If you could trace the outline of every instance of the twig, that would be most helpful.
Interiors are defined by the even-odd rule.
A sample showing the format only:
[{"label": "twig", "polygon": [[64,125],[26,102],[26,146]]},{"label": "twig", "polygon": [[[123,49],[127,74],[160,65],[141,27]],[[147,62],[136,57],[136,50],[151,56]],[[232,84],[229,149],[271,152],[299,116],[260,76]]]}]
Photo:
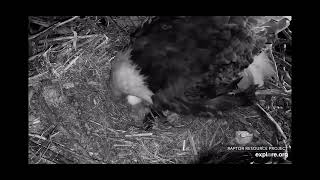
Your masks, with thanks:
[{"label": "twig", "polygon": [[75,62],[79,59],[81,55],[80,55],[76,57],[67,65],[69,66],[65,67],[64,72],[66,72],[74,63],[75,65]]},{"label": "twig", "polygon": [[152,133],[141,133],[139,134],[125,135],[125,137],[138,137],[151,136],[154,134]]},{"label": "twig", "polygon": [[290,42],[292,39],[291,35],[289,35],[289,33],[285,30],[283,31],[282,31],[285,36],[287,37]]},{"label": "twig", "polygon": [[51,25],[49,24],[46,22],[45,22],[39,18],[35,17],[31,17],[29,18],[30,22],[31,22],[35,24],[36,24],[40,25],[44,27],[48,27]]},{"label": "twig", "polygon": [[65,21],[57,23],[38,33],[29,37],[28,36],[28,40],[31,40],[41,35],[50,30],[52,30],[67,23],[72,21],[79,17],[80,16],[75,16]]},{"label": "twig", "polygon": [[223,138],[219,138],[221,139],[210,147],[212,148],[219,144],[223,141]]},{"label": "twig", "polygon": [[29,133],[29,136],[33,137],[44,140],[48,140],[44,137],[36,134],[33,134]]},{"label": "twig", "polygon": [[39,161],[35,164],[38,164],[43,158],[43,156],[47,153],[48,149],[50,153],[49,147],[51,146],[51,142],[49,142],[44,152],[40,154]]},{"label": "twig", "polygon": [[89,121],[102,127],[103,127],[101,124],[96,122],[92,120],[89,120]]},{"label": "twig", "polygon": [[34,93],[34,90],[32,89],[31,88],[28,94],[28,105],[30,108],[31,100],[31,99]]},{"label": "twig", "polygon": [[98,49],[102,46],[108,43],[109,42],[109,38],[105,35],[104,36],[105,40],[99,45],[94,49]]},{"label": "twig", "polygon": [[75,50],[77,50],[77,45],[78,33],[76,31],[72,30],[74,37],[72,40],[72,43]]},{"label": "twig", "polygon": [[55,133],[51,135],[50,135],[49,139],[51,139],[55,136],[60,133],[59,131]]},{"label": "twig", "polygon": [[186,140],[183,140],[183,144],[182,151],[185,151]]},{"label": "twig", "polygon": [[260,106],[260,104],[256,103],[255,105],[262,111],[275,126],[277,130],[281,135],[284,139],[285,140],[287,140],[287,138],[284,133],[279,124],[275,121],[271,115]]},{"label": "twig", "polygon": [[114,56],[112,57],[108,60],[108,64],[109,63],[116,57]]},{"label": "twig", "polygon": [[193,150],[194,155],[197,156],[198,154],[197,150],[196,149],[195,143],[190,131],[188,129],[188,137]]},{"label": "twig", "polygon": [[114,144],[113,147],[128,147],[132,146],[132,144]]},{"label": "twig", "polygon": [[274,62],[277,78],[277,85],[281,84],[281,88],[284,89],[285,92],[289,92],[288,91],[285,87],[280,81],[279,74],[281,72],[278,72],[277,65],[276,63],[272,52],[270,48],[269,51],[271,52],[270,55],[272,59],[273,63]]},{"label": "twig", "polygon": [[290,97],[291,96],[291,92],[282,92],[281,90],[275,89],[267,89],[265,90],[257,90],[255,93],[255,95],[259,96],[260,95],[273,95],[280,96],[284,96],[288,97],[288,96]]},{"label": "twig", "polygon": [[[65,37],[61,37],[49,39],[41,40],[40,39],[39,43],[50,42],[58,41],[67,40],[74,39],[74,36],[67,36]],[[87,35],[81,36],[77,36],[77,39],[83,39],[95,37],[99,36],[95,34],[93,35]]]},{"label": "twig", "polygon": [[28,61],[32,61],[33,60],[37,57],[41,56],[45,56],[46,54],[46,52],[47,54],[50,49],[51,51],[52,46],[49,47],[49,48],[44,51],[32,56],[28,58]]},{"label": "twig", "polygon": [[215,131],[209,143],[209,147],[211,148],[213,141],[214,141],[218,131],[219,127],[220,129],[220,124],[219,122],[218,126]]},{"label": "twig", "polygon": [[[283,80],[283,88],[285,92],[287,92],[292,89],[291,88],[291,87],[288,83]],[[289,90],[287,88],[285,87],[289,87]]]},{"label": "twig", "polygon": [[31,61],[35,59],[36,57],[41,56],[46,52],[41,52],[28,58],[28,61]]},{"label": "twig", "polygon": [[[43,157],[41,157],[42,159],[41,160],[47,164],[58,164],[50,160]],[[57,156],[57,155],[56,154],[56,156]],[[55,158],[56,158],[56,157],[55,156]]]},{"label": "twig", "polygon": [[275,53],[276,57],[275,55],[275,59],[276,59],[283,63],[291,68],[292,66],[290,63],[285,60],[285,58],[287,58],[287,59],[291,57],[285,57],[286,56],[282,57],[280,56],[284,56],[278,52],[274,51],[272,52]]},{"label": "twig", "polygon": [[42,73],[29,78],[28,79],[28,86],[33,86],[39,82],[39,81],[48,76],[48,71],[43,73]]}]

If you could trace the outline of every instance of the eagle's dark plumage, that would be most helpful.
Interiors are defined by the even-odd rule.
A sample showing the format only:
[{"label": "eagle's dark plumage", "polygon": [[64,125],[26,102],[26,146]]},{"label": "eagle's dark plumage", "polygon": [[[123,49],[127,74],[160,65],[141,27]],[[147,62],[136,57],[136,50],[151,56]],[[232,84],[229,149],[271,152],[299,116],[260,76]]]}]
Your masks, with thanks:
[{"label": "eagle's dark plumage", "polygon": [[151,23],[146,23],[135,31],[131,36],[131,44],[118,54],[116,61],[112,68],[112,80],[111,84],[115,95],[122,95],[138,97],[138,100],[131,104],[138,104],[141,111],[141,106],[140,99],[154,110],[169,110],[183,114],[197,114],[208,111],[213,112],[248,103],[252,93],[251,89],[247,90],[235,95],[226,94],[235,89],[241,78],[240,73],[252,63],[254,55],[257,55],[267,39],[256,35],[252,30],[252,24],[251,19],[245,16],[237,16],[233,17],[227,16],[197,16],[193,17],[183,16],[175,17],[157,17],[153,19]]}]

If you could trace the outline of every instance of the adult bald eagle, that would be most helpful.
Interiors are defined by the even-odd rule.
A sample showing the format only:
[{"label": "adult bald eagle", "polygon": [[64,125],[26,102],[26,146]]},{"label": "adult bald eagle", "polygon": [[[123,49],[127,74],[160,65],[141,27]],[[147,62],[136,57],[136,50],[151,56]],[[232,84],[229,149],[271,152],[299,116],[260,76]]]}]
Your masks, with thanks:
[{"label": "adult bald eagle", "polygon": [[[157,17],[143,25],[131,34],[131,43],[123,51],[119,52],[112,66],[111,86],[114,96],[119,97],[125,96],[133,109],[132,115],[137,119],[143,119],[150,109],[160,112],[164,110],[170,110],[177,113],[198,115],[205,112],[215,113],[236,106],[246,105],[254,95],[253,85],[262,85],[265,78],[272,76],[274,72],[272,64],[261,50],[267,41],[266,36],[258,36],[254,28],[258,22],[256,18],[244,16],[208,16],[202,17],[176,16],[174,17]],[[228,93],[240,87],[240,91],[234,95]]]}]

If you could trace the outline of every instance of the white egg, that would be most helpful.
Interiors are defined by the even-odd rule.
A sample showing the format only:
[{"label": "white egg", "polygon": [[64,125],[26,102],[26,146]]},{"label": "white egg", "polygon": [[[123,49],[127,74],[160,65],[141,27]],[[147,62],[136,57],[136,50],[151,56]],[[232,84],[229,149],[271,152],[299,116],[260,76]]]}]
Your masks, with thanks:
[{"label": "white egg", "polygon": [[127,98],[128,103],[131,105],[136,105],[140,103],[141,103],[142,99],[138,97],[130,95],[128,95]]}]

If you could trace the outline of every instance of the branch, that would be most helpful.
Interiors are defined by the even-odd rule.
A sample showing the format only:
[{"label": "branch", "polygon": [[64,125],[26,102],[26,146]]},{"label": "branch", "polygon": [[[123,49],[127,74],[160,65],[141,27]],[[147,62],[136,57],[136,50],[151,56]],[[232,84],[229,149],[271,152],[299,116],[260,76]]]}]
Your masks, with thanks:
[{"label": "branch", "polygon": [[276,89],[267,89],[265,90],[257,90],[255,93],[255,95],[259,96],[260,95],[268,95],[283,96],[290,97],[291,95],[291,91],[289,92],[284,92],[280,90]]},{"label": "branch", "polygon": [[260,104],[257,103],[255,104],[267,117],[275,126],[277,130],[281,135],[284,139],[285,140],[287,140],[287,138],[284,133],[280,126],[268,112],[263,109],[260,105]]}]

